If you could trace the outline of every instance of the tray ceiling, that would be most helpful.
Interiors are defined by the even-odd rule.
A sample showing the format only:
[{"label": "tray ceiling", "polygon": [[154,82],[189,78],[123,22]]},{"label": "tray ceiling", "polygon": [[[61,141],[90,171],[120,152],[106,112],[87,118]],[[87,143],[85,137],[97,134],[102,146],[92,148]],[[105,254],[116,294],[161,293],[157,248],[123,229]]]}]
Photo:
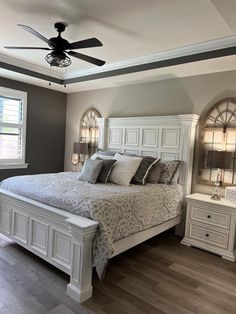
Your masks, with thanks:
[{"label": "tray ceiling", "polygon": [[[229,38],[233,41],[236,29],[236,21],[233,13],[236,9],[236,2],[232,0],[223,1],[219,0],[145,0],[116,0],[60,0],[54,1],[40,0],[1,0],[0,61],[26,68],[49,76],[49,67],[44,58],[46,54],[45,51],[10,51],[3,48],[4,45],[38,46],[40,44],[44,46],[37,38],[17,27],[18,22],[29,25],[47,37],[51,37],[57,34],[52,24],[58,21],[65,21],[70,25],[62,35],[70,41],[74,41],[96,36],[105,46],[98,48],[83,49],[83,53],[105,60],[107,65],[99,69],[88,63],[73,58],[71,66],[67,68],[66,77],[68,79],[93,73],[106,71],[110,69],[119,69],[132,65],[135,59],[139,64],[158,56],[162,52],[185,46],[190,46],[203,42],[213,41],[220,38]],[[168,69],[149,70],[137,75],[129,74],[112,77],[110,84],[121,84],[130,80],[149,80],[154,76],[157,80],[159,74],[163,79],[163,72],[175,76],[176,66]],[[235,57],[225,57],[225,68],[221,61],[205,61],[205,72],[223,70],[234,69]],[[103,78],[99,80],[95,78],[100,84],[91,81],[71,84],[67,88],[67,92],[86,89],[90,89],[93,84],[95,88],[106,87],[108,78]],[[41,79],[35,78],[4,69],[0,69],[0,75],[31,82],[38,85],[48,85]],[[181,76],[186,76],[193,69],[191,75],[197,75],[196,68],[189,64],[184,66],[186,72],[181,68]],[[64,79],[64,71],[54,67],[51,75],[57,78]],[[65,91],[62,86],[55,84],[53,88]],[[215,70],[213,68],[212,64],[216,64]]]}]

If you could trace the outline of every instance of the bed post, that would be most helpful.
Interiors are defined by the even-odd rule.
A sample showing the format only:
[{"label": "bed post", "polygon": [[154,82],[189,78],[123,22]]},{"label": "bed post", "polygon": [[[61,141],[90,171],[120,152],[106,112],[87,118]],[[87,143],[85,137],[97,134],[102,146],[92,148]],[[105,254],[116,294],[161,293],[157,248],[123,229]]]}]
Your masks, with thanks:
[{"label": "bed post", "polygon": [[82,223],[81,222],[81,217],[77,218],[71,218],[67,219],[72,236],[71,268],[70,281],[67,287],[67,294],[76,301],[80,303],[84,302],[92,296],[92,287],[91,283],[92,277],[92,242],[95,236],[98,224],[98,223],[89,219],[83,218]]},{"label": "bed post", "polygon": [[108,139],[108,119],[106,118],[98,118],[99,132],[99,137],[98,148],[106,150],[107,149]]},{"label": "bed post", "polygon": [[[195,114],[185,114],[181,115],[178,115],[180,120],[181,125],[182,135],[181,139],[182,143],[181,145],[182,149],[180,153],[180,159],[185,162],[181,170],[180,183],[183,187],[184,191],[184,196],[191,194],[192,181],[193,159],[194,150],[195,136],[195,131],[199,116]],[[181,223],[175,227],[175,234],[179,236],[183,236],[185,228],[185,219],[186,203],[184,198],[183,207]]]},{"label": "bed post", "polygon": [[192,179],[193,159],[194,148],[195,136],[195,130],[197,122],[198,122],[199,116],[194,114],[184,114],[182,115],[178,115],[180,120],[182,132],[182,145],[181,143],[182,150],[180,153],[180,159],[185,162],[184,163],[184,167],[182,170],[183,172],[180,179],[181,179],[181,184],[184,188],[184,196],[189,195],[191,192]]}]

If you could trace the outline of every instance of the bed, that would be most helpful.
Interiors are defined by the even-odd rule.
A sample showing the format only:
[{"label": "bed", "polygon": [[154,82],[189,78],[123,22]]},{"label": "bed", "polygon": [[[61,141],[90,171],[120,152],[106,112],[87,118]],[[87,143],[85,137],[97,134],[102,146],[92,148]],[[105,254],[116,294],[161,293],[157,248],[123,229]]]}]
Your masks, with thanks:
[{"label": "bed", "polygon": [[0,232],[70,275],[70,282],[67,287],[67,294],[79,302],[83,302],[92,296],[92,290],[91,279],[93,262],[101,279],[104,274],[108,259],[180,223],[181,217],[181,211],[180,204],[183,196],[190,193],[193,152],[195,129],[198,117],[194,115],[177,115],[179,116],[99,119],[99,147],[119,152],[154,156],[167,160],[179,159],[183,161],[178,185],[150,184],[143,186],[131,185],[127,187],[123,187],[112,184],[98,184],[94,185],[76,180],[77,173],[49,174],[11,178],[3,183],[0,190]]}]

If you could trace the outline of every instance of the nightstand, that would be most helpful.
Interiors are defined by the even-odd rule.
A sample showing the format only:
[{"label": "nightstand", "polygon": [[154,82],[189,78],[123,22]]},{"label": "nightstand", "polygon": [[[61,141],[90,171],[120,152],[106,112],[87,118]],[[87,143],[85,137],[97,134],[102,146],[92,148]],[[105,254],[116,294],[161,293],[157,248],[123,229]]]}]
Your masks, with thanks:
[{"label": "nightstand", "polygon": [[219,255],[228,260],[235,262],[236,256],[235,238],[236,224],[236,203],[231,202],[224,199],[217,201],[211,199],[211,196],[203,194],[196,193],[186,197],[187,205],[185,236],[181,242],[184,245],[197,247]]}]

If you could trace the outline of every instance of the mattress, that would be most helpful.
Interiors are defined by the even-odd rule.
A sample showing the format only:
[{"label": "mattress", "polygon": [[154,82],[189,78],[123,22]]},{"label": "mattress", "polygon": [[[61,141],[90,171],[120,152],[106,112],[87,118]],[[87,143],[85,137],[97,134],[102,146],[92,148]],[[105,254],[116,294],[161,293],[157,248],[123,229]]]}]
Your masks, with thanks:
[{"label": "mattress", "polygon": [[114,250],[114,242],[133,234],[151,228],[180,215],[183,195],[183,191],[181,185],[152,184],[142,185],[131,185],[127,187],[116,185],[111,183],[105,184],[92,184],[78,180],[78,173],[66,172],[62,173],[33,175],[27,176],[20,176],[9,178],[1,182],[0,188],[17,194],[46,204],[99,222],[99,226],[97,234],[93,244],[93,257],[97,272],[101,279],[109,259],[112,255]]}]

